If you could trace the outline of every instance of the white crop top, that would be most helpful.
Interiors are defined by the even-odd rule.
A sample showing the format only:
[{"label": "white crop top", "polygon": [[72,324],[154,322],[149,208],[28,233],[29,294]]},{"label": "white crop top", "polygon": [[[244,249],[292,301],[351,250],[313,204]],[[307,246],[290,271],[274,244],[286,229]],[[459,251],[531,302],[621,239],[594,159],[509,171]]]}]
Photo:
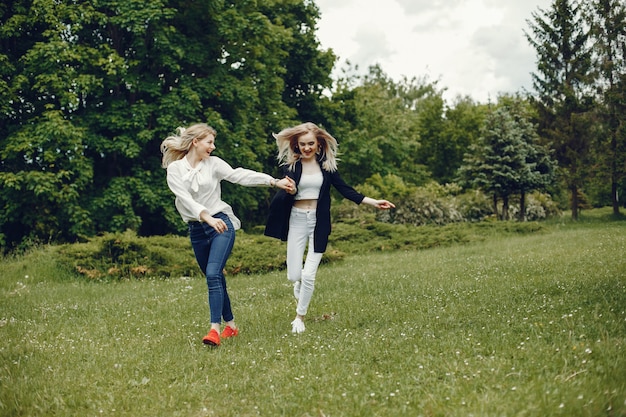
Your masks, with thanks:
[{"label": "white crop top", "polygon": [[300,181],[298,185],[297,193],[295,196],[295,200],[318,199],[323,181],[323,174],[321,172],[314,174],[302,174]]}]

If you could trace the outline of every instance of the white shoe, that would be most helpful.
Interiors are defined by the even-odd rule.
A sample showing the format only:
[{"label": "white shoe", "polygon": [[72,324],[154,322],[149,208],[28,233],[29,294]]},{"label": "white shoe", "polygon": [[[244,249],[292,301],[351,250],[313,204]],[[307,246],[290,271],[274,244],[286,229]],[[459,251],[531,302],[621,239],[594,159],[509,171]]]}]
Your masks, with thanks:
[{"label": "white shoe", "polygon": [[295,282],[294,283],[294,297],[297,299],[295,300],[299,300],[300,290],[301,285],[301,281],[297,281]]},{"label": "white shoe", "polygon": [[292,333],[297,334],[301,333],[305,331],[305,327],[304,323],[300,318],[296,318],[291,324],[292,324]]}]

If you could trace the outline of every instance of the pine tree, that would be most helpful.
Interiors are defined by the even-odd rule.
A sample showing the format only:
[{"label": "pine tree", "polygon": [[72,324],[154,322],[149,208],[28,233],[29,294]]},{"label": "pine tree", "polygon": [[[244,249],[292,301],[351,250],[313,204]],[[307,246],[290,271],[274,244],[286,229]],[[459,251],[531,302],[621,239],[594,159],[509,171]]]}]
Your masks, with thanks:
[{"label": "pine tree", "polygon": [[[500,219],[508,219],[508,210],[510,195],[520,194],[520,221],[525,219],[525,197],[528,192],[545,188],[553,181],[555,164],[550,158],[548,152],[537,143],[537,135],[534,127],[519,109],[506,106],[499,106],[487,116],[481,136],[476,144],[472,145],[459,171],[462,183],[478,188],[493,196],[494,212]],[[502,214],[498,214],[497,205],[500,198],[502,202]]]},{"label": "pine tree", "polygon": [[596,90],[598,94],[598,103],[596,107],[599,121],[597,147],[599,156],[603,156],[602,170],[611,185],[611,194],[613,213],[619,215],[619,204],[618,193],[620,180],[624,179],[626,175],[626,23],[626,5],[620,0],[591,0],[591,7],[589,11],[588,19],[591,29],[591,36],[593,40],[595,65],[598,70],[598,77],[596,83]]},{"label": "pine tree", "polygon": [[583,177],[582,167],[585,163],[589,149],[590,137],[588,130],[588,112],[591,106],[592,57],[589,42],[589,33],[582,18],[582,8],[580,3],[574,0],[555,0],[550,9],[534,12],[532,21],[528,21],[532,33],[526,33],[527,39],[537,52],[538,62],[537,72],[532,74],[533,84],[536,94],[533,98],[540,116],[540,133],[544,135],[555,152],[555,156],[566,174],[565,178],[571,197],[571,211],[573,220],[578,218],[578,196]]}]

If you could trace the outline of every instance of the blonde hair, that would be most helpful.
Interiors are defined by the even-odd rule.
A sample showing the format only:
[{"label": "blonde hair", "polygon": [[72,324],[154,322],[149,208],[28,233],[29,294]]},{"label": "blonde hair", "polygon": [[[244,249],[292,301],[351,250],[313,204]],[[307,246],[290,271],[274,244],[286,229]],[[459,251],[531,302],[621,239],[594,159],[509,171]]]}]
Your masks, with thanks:
[{"label": "blonde hair", "polygon": [[293,170],[296,162],[300,159],[300,154],[297,150],[298,141],[299,137],[310,132],[315,136],[320,147],[320,152],[317,159],[322,163],[322,168],[327,171],[332,172],[337,171],[337,156],[338,144],[336,139],[326,131],[311,122],[307,122],[296,126],[284,129],[277,134],[272,134],[276,140],[278,151],[277,159],[281,165],[288,165],[289,169]]},{"label": "blonde hair", "polygon": [[176,130],[176,134],[169,136],[161,143],[160,148],[163,155],[162,160],[162,167],[167,168],[170,163],[180,159],[186,155],[190,149],[194,139],[200,140],[211,134],[216,137],[217,133],[216,130],[204,123],[200,123],[192,125],[187,128],[179,127]]}]

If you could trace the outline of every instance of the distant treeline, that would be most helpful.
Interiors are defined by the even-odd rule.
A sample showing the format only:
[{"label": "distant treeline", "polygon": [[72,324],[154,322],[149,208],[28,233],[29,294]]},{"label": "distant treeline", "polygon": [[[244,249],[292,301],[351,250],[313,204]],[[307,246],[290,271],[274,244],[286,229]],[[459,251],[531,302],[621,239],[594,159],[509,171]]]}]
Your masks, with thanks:
[{"label": "distant treeline", "polygon": [[[99,234],[132,231],[141,236],[181,234],[185,231],[166,184],[158,144],[177,127],[203,121],[218,129],[215,154],[234,165],[278,175],[275,144],[271,134],[296,123],[312,121],[325,128],[340,141],[340,171],[347,182],[395,201],[399,209],[380,221],[416,223],[413,215],[428,204],[436,209],[438,197],[465,196],[467,213],[493,214],[500,218],[527,218],[526,196],[550,200],[576,217],[580,207],[610,205],[619,212],[619,196],[626,192],[626,35],[626,6],[618,0],[555,1],[548,10],[537,10],[529,19],[525,36],[538,53],[533,92],[499,96],[494,102],[478,103],[470,97],[457,97],[451,103],[443,99],[444,86],[427,78],[392,80],[384,73],[384,63],[369,68],[365,74],[347,64],[343,76],[334,80],[330,73],[340,60],[332,51],[321,48],[315,32],[320,13],[314,2],[303,0],[234,1],[118,0],[18,0],[0,5],[0,245],[4,252],[36,243],[80,241]],[[247,228],[263,223],[272,190],[224,185],[224,199],[232,204]]]}]

